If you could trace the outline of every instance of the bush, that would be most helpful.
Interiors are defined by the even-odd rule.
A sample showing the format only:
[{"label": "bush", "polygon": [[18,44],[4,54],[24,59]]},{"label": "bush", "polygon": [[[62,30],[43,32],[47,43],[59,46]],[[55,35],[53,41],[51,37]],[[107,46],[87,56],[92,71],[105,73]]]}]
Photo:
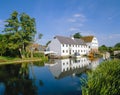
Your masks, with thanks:
[{"label": "bush", "polygon": [[119,75],[120,71],[120,60],[113,60],[111,61],[107,61],[100,64],[96,69],[96,70],[93,71],[88,73],[88,77],[86,82],[85,80],[83,84],[85,85],[82,85],[82,95],[120,95],[120,73]]},{"label": "bush", "polygon": [[44,57],[44,53],[35,52],[33,55],[33,57]]}]

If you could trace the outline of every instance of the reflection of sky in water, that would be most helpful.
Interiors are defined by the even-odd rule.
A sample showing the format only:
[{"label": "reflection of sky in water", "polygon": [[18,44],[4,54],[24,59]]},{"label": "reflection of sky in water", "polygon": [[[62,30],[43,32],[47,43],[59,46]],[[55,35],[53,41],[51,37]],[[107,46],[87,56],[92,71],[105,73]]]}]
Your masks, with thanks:
[{"label": "reflection of sky in water", "polygon": [[[53,60],[53,62],[51,63],[46,63],[41,66],[41,64],[40,62],[40,66],[35,64],[25,64],[13,65],[15,64],[8,65],[4,65],[0,66],[1,71],[0,78],[2,78],[0,85],[0,95],[4,95],[5,92],[9,90],[10,92],[7,93],[15,92],[15,91],[19,93],[19,94],[25,92],[20,92],[24,87],[26,85],[27,85],[26,88],[27,87],[25,91],[28,93],[27,95],[29,95],[29,93],[33,92],[35,92],[30,89],[34,87],[34,84],[36,88],[37,86],[37,91],[38,95],[81,95],[81,83],[80,78],[85,77],[83,78],[87,78],[86,74],[86,70],[95,68],[99,63],[101,60],[96,59],[91,61],[86,58],[82,58],[78,59],[71,59]],[[16,80],[16,87],[19,87],[22,81],[22,89],[20,88],[14,88],[14,86],[12,85]],[[10,89],[8,82],[9,80],[11,85],[11,87]],[[13,79],[14,79],[15,77],[15,81],[10,80]],[[28,81],[32,83],[27,84]],[[16,89],[14,92],[13,89]],[[11,95],[10,93],[9,95]]]},{"label": "reflection of sky in water", "polygon": [[[90,65],[91,67],[91,68],[95,66],[91,66],[97,64],[98,64],[99,60],[92,61],[95,62],[90,64],[89,63],[92,62],[87,59],[82,59],[82,61],[79,61],[63,59],[64,60],[54,60],[53,64],[48,64],[50,63],[44,64],[47,66],[41,67],[35,66],[29,67],[30,74],[30,78],[35,80],[35,83],[38,89],[38,93],[41,95],[80,95],[81,91],[80,84],[81,86],[80,79],[82,77],[86,77],[86,74],[84,72],[86,68],[84,68],[84,66],[88,66]],[[69,67],[71,63],[73,67],[76,67],[71,69],[65,69],[67,70],[63,71],[63,68],[69,68]],[[84,63],[79,63],[79,62],[83,62]],[[63,64],[64,62],[64,66]],[[83,68],[85,69],[82,69]],[[57,72],[59,73],[56,73]]]},{"label": "reflection of sky in water", "polygon": [[[54,77],[48,69],[47,67],[43,67],[39,68],[40,67],[33,66],[34,71],[35,69],[34,73],[35,79],[35,84],[37,85],[38,89],[38,93],[41,94],[45,95],[50,94],[50,95],[54,94],[52,95],[57,94],[61,94],[63,95],[63,93],[66,93],[66,95],[70,92],[75,92],[79,91],[80,94],[80,90],[77,88],[80,86],[79,82],[79,78],[70,76],[64,77],[66,78],[59,79],[59,80],[54,78]],[[40,80],[42,80],[43,84],[41,87],[40,83]],[[34,76],[30,75],[31,78],[34,78],[32,77]]]},{"label": "reflection of sky in water", "polygon": [[0,95],[4,95],[5,90],[5,86],[4,83],[0,83]]}]

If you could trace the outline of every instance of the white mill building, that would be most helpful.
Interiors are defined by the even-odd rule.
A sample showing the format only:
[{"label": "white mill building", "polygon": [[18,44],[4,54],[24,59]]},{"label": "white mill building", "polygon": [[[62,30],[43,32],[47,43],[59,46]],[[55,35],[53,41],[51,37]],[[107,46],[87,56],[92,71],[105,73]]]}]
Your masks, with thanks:
[{"label": "white mill building", "polygon": [[83,37],[80,39],[68,37],[60,36],[55,36],[49,45],[48,44],[47,51],[51,51],[55,52],[57,56],[72,56],[76,54],[76,53],[80,55],[86,55],[90,53],[91,51],[93,52],[97,52],[98,50],[98,41],[96,37],[92,36],[87,36]]}]

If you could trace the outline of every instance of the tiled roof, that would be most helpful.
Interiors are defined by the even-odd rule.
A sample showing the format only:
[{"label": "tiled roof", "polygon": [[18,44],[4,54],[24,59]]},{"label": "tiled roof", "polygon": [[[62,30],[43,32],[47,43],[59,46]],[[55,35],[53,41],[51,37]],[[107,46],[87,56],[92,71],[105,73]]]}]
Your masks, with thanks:
[{"label": "tiled roof", "polygon": [[81,39],[77,39],[75,38],[73,39],[69,37],[58,36],[54,37],[56,38],[61,42],[59,43],[65,44],[78,45],[86,45],[84,41]]},{"label": "tiled roof", "polygon": [[82,39],[86,42],[92,42],[92,41],[94,37],[95,36],[85,36],[80,39]]}]

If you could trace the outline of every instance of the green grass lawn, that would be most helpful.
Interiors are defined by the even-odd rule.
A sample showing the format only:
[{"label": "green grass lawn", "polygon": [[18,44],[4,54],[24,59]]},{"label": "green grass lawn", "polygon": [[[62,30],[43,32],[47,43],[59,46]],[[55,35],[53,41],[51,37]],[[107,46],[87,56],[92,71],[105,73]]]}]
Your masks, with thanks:
[{"label": "green grass lawn", "polygon": [[0,56],[0,64],[5,64],[18,63],[26,62],[35,61],[46,61],[48,59],[46,58],[41,57],[27,58],[22,59],[20,58],[8,57]]},{"label": "green grass lawn", "polygon": [[21,60],[21,58],[8,57],[0,56],[0,62],[13,61],[17,60]]}]

